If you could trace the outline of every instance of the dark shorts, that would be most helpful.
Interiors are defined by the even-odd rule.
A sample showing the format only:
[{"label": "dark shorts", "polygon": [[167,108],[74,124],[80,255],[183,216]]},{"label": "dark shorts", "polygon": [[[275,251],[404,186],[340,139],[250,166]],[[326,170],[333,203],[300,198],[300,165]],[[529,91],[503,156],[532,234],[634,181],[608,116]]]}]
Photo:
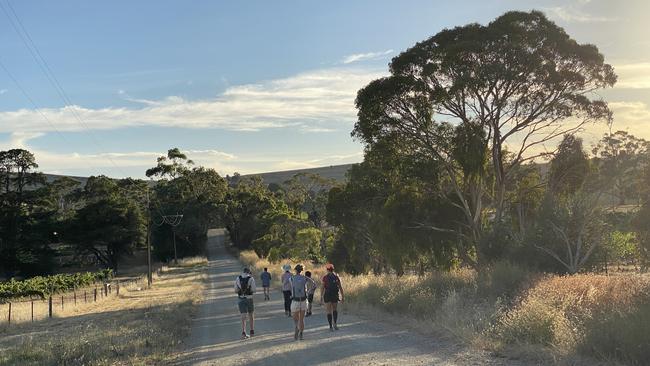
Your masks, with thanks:
[{"label": "dark shorts", "polygon": [[324,302],[327,303],[337,303],[339,302],[339,298],[338,294],[332,295],[325,294],[324,297]]},{"label": "dark shorts", "polygon": [[269,288],[270,286],[270,284],[263,284],[263,286],[261,287],[265,288]]},{"label": "dark shorts", "polygon": [[238,301],[238,307],[241,314],[252,313],[254,312],[254,305],[253,298],[239,298]]}]

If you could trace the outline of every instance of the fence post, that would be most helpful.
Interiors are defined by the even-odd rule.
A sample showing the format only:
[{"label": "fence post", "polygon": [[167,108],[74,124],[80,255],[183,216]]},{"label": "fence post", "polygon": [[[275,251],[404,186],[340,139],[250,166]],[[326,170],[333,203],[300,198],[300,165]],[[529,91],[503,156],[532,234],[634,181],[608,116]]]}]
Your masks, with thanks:
[{"label": "fence post", "polygon": [[74,304],[76,307],[77,303],[77,300],[76,289],[73,293],[74,299]]},{"label": "fence post", "polygon": [[12,308],[12,304],[11,302],[7,303],[9,304],[8,319],[8,323],[11,324],[11,318]]},{"label": "fence post", "polygon": [[87,303],[87,293],[85,289],[84,292],[84,302]]},{"label": "fence post", "polygon": [[63,311],[64,305],[64,296],[61,296],[61,308]]},{"label": "fence post", "polygon": [[95,288],[94,291],[94,302],[98,301],[97,300],[97,288]]},{"label": "fence post", "polygon": [[31,320],[33,323],[34,319],[34,300],[31,300]]},{"label": "fence post", "polygon": [[119,279],[118,281],[117,279],[116,286],[116,294],[119,298],[120,283]]},{"label": "fence post", "polygon": [[104,288],[104,296],[108,296],[108,284],[106,283],[103,284]]},{"label": "fence post", "polygon": [[48,312],[49,318],[52,318],[53,312],[53,300],[51,294],[48,299]]}]

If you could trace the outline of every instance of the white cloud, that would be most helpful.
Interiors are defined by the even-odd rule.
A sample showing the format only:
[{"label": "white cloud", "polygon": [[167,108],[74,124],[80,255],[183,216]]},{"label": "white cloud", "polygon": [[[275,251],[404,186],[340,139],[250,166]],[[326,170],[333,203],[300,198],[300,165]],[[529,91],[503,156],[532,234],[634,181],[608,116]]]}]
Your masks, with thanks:
[{"label": "white cloud", "polygon": [[650,88],[650,62],[643,62],[641,63],[620,64],[614,66],[616,72],[618,76],[618,80],[614,88],[630,88],[634,89],[645,88]]},{"label": "white cloud", "polygon": [[[551,18],[556,18],[563,21],[571,23],[595,23],[616,21],[617,19],[613,17],[601,16],[594,15],[587,13],[587,12],[572,5],[562,6],[543,8]],[[589,3],[589,1],[580,1],[581,6]]]},{"label": "white cloud", "polygon": [[299,160],[291,159],[285,159],[273,162],[269,167],[269,170],[262,171],[258,171],[255,173],[260,173],[272,171],[276,171],[300,169],[315,168],[332,165],[339,165],[359,162],[363,160],[363,153],[361,152],[345,155],[335,155],[312,159]]},{"label": "white cloud", "polygon": [[[29,140],[43,136],[41,133],[13,133],[7,141],[0,141],[0,150],[6,150],[14,148],[21,148],[26,149],[34,153],[40,171],[53,174],[80,175],[84,176],[104,174],[114,177],[123,177],[130,176],[143,179],[145,170],[155,165],[158,157],[164,155],[165,151],[141,151],[86,153],[73,152],[65,153],[43,150],[29,146]],[[239,157],[234,154],[212,149],[191,149],[182,151],[198,165],[214,169],[224,176],[236,172],[243,174],[252,174],[266,172],[318,167],[359,162],[364,155],[361,151],[349,154],[325,156],[314,156],[304,155],[300,156],[272,155],[262,153]]]},{"label": "white cloud", "polygon": [[344,64],[349,64],[362,61],[373,60],[379,59],[390,54],[394,53],[394,50],[390,49],[389,50],[378,52],[373,52],[353,54],[345,56],[341,62]]},{"label": "white cloud", "polygon": [[0,89],[0,95],[2,95],[8,92],[8,89]]},{"label": "white cloud", "polygon": [[[22,148],[34,153],[41,170],[50,173],[64,173],[71,174],[76,171],[92,172],[88,174],[103,174],[108,168],[120,176],[130,175],[125,171],[134,171],[129,168],[138,168],[139,177],[143,177],[145,169],[155,165],[158,157],[163,155],[167,152],[145,151],[119,152],[85,153],[62,153],[43,150],[29,146],[29,140],[42,136],[42,133],[24,133],[18,132],[11,134],[7,141],[0,141],[0,150],[6,150],[14,148]],[[214,168],[219,171],[235,171],[236,169],[228,164],[238,158],[233,154],[216,150],[182,150],[197,164],[203,166]]]},{"label": "white cloud", "polygon": [[[0,132],[44,132],[53,131],[55,126],[57,131],[78,131],[85,128],[93,130],[112,129],[136,126],[152,126],[194,128],[216,128],[243,131],[253,131],[273,128],[296,127],[306,131],[326,131],[345,123],[351,123],[355,118],[354,99],[358,90],[372,80],[385,75],[384,71],[355,68],[334,68],[307,72],[286,78],[251,84],[228,87],[225,92],[213,99],[199,100],[188,100],[175,96],[157,100],[131,98],[123,89],[117,92],[126,99],[144,106],[137,108],[118,108],[110,107],[94,109],[77,106],[40,109],[50,122],[46,121],[38,111],[29,109],[0,112]],[[75,117],[75,113],[83,120],[83,127]]]}]

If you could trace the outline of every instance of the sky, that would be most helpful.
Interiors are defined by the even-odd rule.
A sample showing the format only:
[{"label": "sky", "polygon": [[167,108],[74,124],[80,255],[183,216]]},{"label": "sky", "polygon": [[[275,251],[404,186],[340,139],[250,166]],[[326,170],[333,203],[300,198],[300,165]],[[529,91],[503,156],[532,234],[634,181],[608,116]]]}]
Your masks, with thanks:
[{"label": "sky", "polygon": [[[350,136],[356,117],[354,101],[357,90],[372,80],[386,75],[391,57],[446,28],[477,22],[485,24],[509,10],[541,10],[579,42],[595,44],[620,77],[616,86],[601,93],[614,112],[614,130],[623,130],[650,140],[650,44],[648,18],[650,3],[644,0],[508,1],[341,0],[323,1],[286,0],[212,1],[85,1],[0,0],[0,150],[23,148],[33,152],[42,172],[83,176],[103,174],[113,177],[141,177],[168,148],[178,147],[198,164],[215,169],[222,174],[247,174],[360,162],[363,158],[363,145]],[[582,134],[588,147],[608,130],[604,124],[589,126]]]}]

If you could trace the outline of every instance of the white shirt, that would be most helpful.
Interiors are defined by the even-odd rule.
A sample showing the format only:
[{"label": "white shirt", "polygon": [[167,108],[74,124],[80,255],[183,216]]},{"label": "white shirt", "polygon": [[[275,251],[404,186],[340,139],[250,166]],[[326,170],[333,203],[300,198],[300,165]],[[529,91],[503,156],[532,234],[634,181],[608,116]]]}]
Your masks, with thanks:
[{"label": "white shirt", "polygon": [[[248,283],[252,294],[253,293],[254,294],[256,290],[255,280],[254,279],[251,275],[246,273],[241,273],[241,277],[245,278],[247,277],[249,278]],[[235,292],[239,293],[239,291],[241,288],[240,280],[240,276],[238,276],[235,281],[234,287],[235,291]]]}]

